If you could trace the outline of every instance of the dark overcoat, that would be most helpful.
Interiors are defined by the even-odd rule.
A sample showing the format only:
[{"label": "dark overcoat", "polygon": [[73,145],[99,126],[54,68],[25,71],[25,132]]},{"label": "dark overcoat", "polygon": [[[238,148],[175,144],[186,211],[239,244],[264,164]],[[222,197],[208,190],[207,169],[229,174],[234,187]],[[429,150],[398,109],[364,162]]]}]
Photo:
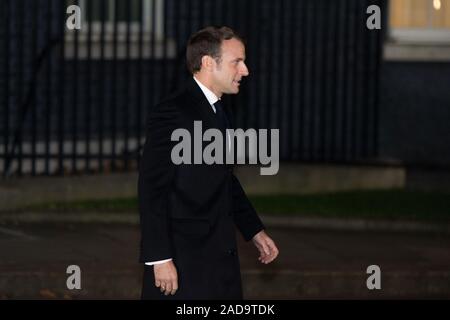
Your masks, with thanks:
[{"label": "dark overcoat", "polygon": [[[238,180],[234,175],[232,166],[224,164],[174,164],[171,158],[172,148],[179,142],[171,140],[172,132],[178,128],[185,128],[194,138],[194,121],[202,121],[202,129],[219,128],[218,118],[198,85],[192,78],[183,90],[163,101],[150,111],[147,121],[147,136],[139,168],[139,180],[138,187],[141,233],[140,262],[148,262],[172,258],[177,269],[179,289],[174,296],[164,296],[155,285],[153,267],[145,264],[143,280],[142,299],[242,299],[242,291],[240,269],[236,241],[235,226],[248,242],[255,234],[265,228],[245,194]],[[231,111],[227,109],[228,116],[231,117]]]}]

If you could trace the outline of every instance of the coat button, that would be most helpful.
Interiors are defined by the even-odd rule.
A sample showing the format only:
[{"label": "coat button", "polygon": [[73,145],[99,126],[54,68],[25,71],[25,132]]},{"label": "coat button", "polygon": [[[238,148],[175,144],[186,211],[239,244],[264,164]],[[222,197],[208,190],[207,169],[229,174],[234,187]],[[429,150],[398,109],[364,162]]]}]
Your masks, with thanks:
[{"label": "coat button", "polygon": [[227,251],[228,254],[232,256],[234,256],[236,253],[236,251],[232,249],[231,249]]}]

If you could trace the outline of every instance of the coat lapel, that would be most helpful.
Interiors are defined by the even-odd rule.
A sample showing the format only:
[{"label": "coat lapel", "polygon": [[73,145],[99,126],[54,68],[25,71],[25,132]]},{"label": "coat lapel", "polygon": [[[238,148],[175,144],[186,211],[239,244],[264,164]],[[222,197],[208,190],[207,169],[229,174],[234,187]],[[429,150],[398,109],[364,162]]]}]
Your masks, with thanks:
[{"label": "coat lapel", "polygon": [[214,112],[212,108],[207,99],[200,88],[195,81],[191,78],[188,82],[186,88],[188,94],[187,95],[189,98],[188,105],[193,108],[194,112],[199,116],[202,123],[203,128],[218,128],[218,121]]}]

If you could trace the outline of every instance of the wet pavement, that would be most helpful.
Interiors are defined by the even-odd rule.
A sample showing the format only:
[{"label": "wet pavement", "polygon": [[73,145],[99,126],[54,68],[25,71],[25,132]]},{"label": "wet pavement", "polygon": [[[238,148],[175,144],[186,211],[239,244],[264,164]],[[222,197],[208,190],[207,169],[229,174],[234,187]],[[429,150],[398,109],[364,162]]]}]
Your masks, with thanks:
[{"label": "wet pavement", "polygon": [[[246,243],[238,236],[245,299],[450,299],[450,233],[359,231],[332,230],[291,227],[269,227],[268,232],[280,248],[280,257],[271,265],[262,265],[257,260],[258,253],[252,243]],[[138,299],[140,294],[142,267],[138,262],[139,227],[135,224],[113,223],[64,223],[60,222],[32,223],[0,223],[0,299]],[[66,272],[68,265],[78,265],[81,270],[81,290],[69,290],[65,283],[69,276]],[[366,282],[370,275],[366,269],[371,265],[377,265],[381,272],[381,289],[368,290]]]}]

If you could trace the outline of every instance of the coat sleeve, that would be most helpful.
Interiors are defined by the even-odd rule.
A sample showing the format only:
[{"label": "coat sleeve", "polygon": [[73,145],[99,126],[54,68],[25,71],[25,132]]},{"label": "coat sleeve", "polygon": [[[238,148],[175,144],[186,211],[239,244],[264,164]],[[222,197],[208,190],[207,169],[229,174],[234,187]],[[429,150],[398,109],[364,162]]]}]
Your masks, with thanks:
[{"label": "coat sleeve", "polygon": [[139,166],[138,193],[140,218],[141,236],[140,261],[144,262],[162,260],[173,257],[169,224],[168,199],[175,173],[175,166],[171,160],[171,151],[174,144],[171,140],[171,133],[178,127],[179,115],[179,110],[174,106],[166,104],[155,106],[155,110],[149,114],[147,121],[146,134],[146,140]]},{"label": "coat sleeve", "polygon": [[265,227],[260,219],[251,203],[248,199],[240,183],[233,173],[232,175],[232,185],[233,207],[233,213],[234,221],[236,225],[246,241],[250,240],[260,231],[265,229]]}]

